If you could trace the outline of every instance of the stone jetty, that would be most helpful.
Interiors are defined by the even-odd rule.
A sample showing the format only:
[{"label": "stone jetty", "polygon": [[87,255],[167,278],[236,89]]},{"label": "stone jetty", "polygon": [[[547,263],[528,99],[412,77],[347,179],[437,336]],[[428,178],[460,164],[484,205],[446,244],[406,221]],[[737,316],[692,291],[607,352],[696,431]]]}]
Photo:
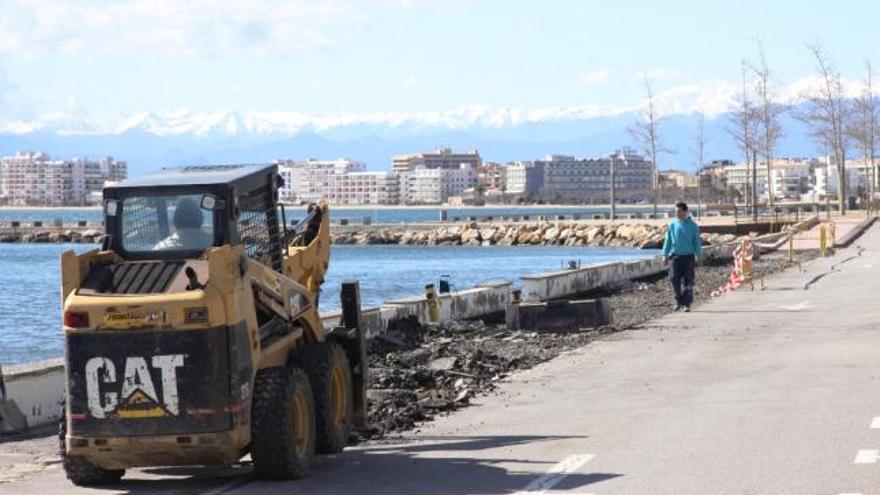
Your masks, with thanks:
[{"label": "stone jetty", "polygon": [[87,228],[85,229],[52,229],[48,230],[32,229],[3,229],[0,232],[0,243],[99,243],[104,230],[97,228]]},{"label": "stone jetty", "polygon": [[[455,245],[476,246],[513,246],[517,245],[534,246],[602,246],[613,247],[658,248],[662,246],[666,227],[646,224],[623,223],[598,225],[578,222],[559,221],[512,225],[475,223],[424,230],[374,229],[333,234],[334,244],[352,244],[361,245],[384,244],[432,246],[451,246]],[[734,240],[735,236],[731,234],[704,233],[703,238],[704,245],[719,244]]]},{"label": "stone jetty", "polygon": [[[352,230],[339,230],[332,233],[332,243],[343,245],[381,245],[442,246],[576,246],[659,248],[662,244],[666,227],[657,225],[622,222],[611,224],[599,224],[574,221],[541,222],[508,224],[471,222],[466,224],[417,229],[398,227],[366,226]],[[63,229],[59,228],[23,228],[13,229],[0,227],[0,243],[99,243],[104,231],[97,227]],[[731,234],[703,233],[704,245],[713,245],[732,241],[736,237]]]}]

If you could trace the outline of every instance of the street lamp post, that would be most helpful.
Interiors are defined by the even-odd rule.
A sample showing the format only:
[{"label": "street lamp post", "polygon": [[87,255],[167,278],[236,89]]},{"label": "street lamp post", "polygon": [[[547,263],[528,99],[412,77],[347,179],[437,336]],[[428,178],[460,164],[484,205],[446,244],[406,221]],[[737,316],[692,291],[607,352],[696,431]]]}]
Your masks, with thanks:
[{"label": "street lamp post", "polygon": [[752,160],[753,164],[752,173],[752,194],[753,222],[757,224],[758,216],[758,206],[757,183],[757,153],[753,149],[753,155]]},{"label": "street lamp post", "polygon": [[615,220],[616,216],[616,200],[615,193],[616,195],[615,187],[616,189],[615,178],[615,168],[614,157],[615,156],[611,155],[610,160],[610,220]]},{"label": "street lamp post", "polygon": [[698,179],[697,186],[697,215],[698,219],[701,219],[701,182],[702,165],[698,163],[697,178]]}]

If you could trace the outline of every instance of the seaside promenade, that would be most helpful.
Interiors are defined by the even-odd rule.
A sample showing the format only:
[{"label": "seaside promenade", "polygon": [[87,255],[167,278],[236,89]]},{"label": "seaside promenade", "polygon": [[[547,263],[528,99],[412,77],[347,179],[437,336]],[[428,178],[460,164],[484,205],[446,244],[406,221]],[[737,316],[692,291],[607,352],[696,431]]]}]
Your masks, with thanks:
[{"label": "seaside promenade", "polygon": [[519,493],[636,494],[876,494],[880,481],[880,306],[877,302],[880,273],[880,227],[875,225],[846,249],[764,279],[765,291],[739,290],[694,308],[692,314],[675,313],[602,339],[504,380],[494,394],[476,399],[474,406],[427,424],[414,433],[354,447],[331,458],[320,458],[308,480],[282,483],[253,482],[247,467],[231,469],[172,468],[131,470],[119,485],[92,490],[70,486],[55,458],[56,439],[48,436],[0,442],[0,494],[40,493],[297,494],[504,494]]}]

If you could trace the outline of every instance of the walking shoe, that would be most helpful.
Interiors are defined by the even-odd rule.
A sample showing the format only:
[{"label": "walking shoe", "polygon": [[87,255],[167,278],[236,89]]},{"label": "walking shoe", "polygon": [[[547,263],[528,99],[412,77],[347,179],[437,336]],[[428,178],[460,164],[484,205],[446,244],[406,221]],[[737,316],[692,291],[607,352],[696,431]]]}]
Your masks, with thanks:
[{"label": "walking shoe", "polygon": [[683,311],[686,312],[690,312],[690,307],[688,306],[683,306]]},{"label": "walking shoe", "polygon": [[679,304],[675,304],[672,311],[675,312],[677,312],[683,309],[683,306]]}]

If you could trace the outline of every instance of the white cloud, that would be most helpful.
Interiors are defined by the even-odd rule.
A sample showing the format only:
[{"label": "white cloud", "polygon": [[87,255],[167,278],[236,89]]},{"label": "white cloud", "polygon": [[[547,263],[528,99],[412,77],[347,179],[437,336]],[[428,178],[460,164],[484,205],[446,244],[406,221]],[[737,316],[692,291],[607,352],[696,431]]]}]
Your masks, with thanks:
[{"label": "white cloud", "polygon": [[353,25],[384,14],[377,11],[424,8],[431,6],[470,5],[468,0],[288,0],[120,0],[110,3],[87,2],[80,0],[0,0],[0,53],[19,56],[52,54],[125,55],[202,56],[235,54],[284,56],[295,55],[307,50],[332,46],[335,35]]},{"label": "white cloud", "polygon": [[145,54],[172,55],[207,55],[235,53],[289,55],[308,49],[332,44],[325,31],[331,27],[356,22],[365,16],[355,3],[332,0],[298,0],[286,2],[275,2],[268,0],[127,0],[107,5],[100,5],[72,0],[42,0],[38,2],[23,0],[7,0],[0,14],[0,53],[19,55],[40,55],[52,53],[72,54],[77,53],[122,55]]},{"label": "white cloud", "polygon": [[611,74],[611,69],[604,68],[582,72],[578,77],[578,82],[581,84],[594,84],[604,82],[610,78]]}]

